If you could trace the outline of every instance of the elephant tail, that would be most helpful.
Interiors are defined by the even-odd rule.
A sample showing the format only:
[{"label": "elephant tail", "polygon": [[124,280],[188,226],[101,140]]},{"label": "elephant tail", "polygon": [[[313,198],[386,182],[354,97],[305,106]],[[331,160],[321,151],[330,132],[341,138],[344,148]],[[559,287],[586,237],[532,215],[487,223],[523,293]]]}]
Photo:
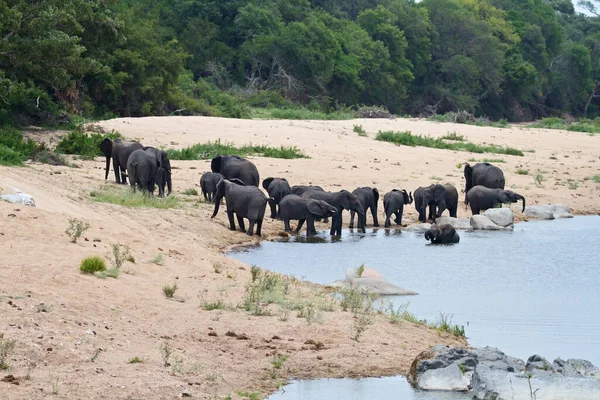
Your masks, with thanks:
[{"label": "elephant tail", "polygon": [[127,172],[130,183],[134,188],[137,182],[137,174],[136,169],[137,165],[134,161],[127,166]]}]

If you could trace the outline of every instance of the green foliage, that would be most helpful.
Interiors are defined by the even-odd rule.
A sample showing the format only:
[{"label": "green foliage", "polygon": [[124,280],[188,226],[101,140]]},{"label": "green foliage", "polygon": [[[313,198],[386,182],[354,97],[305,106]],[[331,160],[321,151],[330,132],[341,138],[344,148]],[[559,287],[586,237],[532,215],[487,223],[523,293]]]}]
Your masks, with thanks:
[{"label": "green foliage", "polygon": [[14,349],[16,344],[16,340],[12,339],[4,339],[4,332],[0,336],[0,370],[8,370],[8,365],[7,360],[10,355]]},{"label": "green foliage", "polygon": [[175,208],[179,206],[180,201],[178,197],[172,195],[167,197],[161,198],[154,196],[151,197],[140,192],[133,193],[129,187],[117,187],[113,185],[103,185],[98,189],[90,192],[90,200],[97,202],[114,204],[128,207],[141,208],[143,207],[164,209],[171,208]]},{"label": "green foliage", "polygon": [[171,160],[196,160],[211,159],[215,154],[226,155],[238,155],[243,157],[250,156],[258,156],[287,159],[302,158],[309,158],[303,152],[296,147],[282,146],[275,148],[269,146],[248,144],[237,148],[233,143],[226,142],[222,143],[220,139],[216,141],[196,144],[180,150],[169,149],[167,152]]},{"label": "green foliage", "polygon": [[306,120],[346,120],[355,118],[355,114],[352,112],[343,110],[341,111],[336,111],[327,113],[322,111],[306,109],[307,108],[294,107],[296,108],[276,109],[266,110],[270,113],[269,118],[274,119]]},{"label": "green foliage", "polygon": [[80,270],[85,273],[93,274],[97,272],[106,271],[106,267],[105,260],[98,256],[94,256],[83,259],[80,265]]},{"label": "green foliage", "polygon": [[356,134],[357,132],[359,136],[367,136],[367,133],[362,126],[363,125],[355,125],[353,126],[353,130]]},{"label": "green foliage", "polygon": [[25,160],[32,158],[38,153],[46,150],[45,146],[30,139],[25,139],[20,131],[11,127],[0,128],[0,165],[13,166],[17,166],[22,165]]},{"label": "green foliage", "polygon": [[173,298],[175,293],[178,288],[177,284],[175,283],[172,285],[164,285],[162,288],[162,290],[165,296],[170,299]]},{"label": "green foliage", "polygon": [[458,141],[465,141],[465,140],[463,135],[458,135],[456,131],[449,133],[441,137],[441,139],[447,140]]},{"label": "green foliage", "polygon": [[529,173],[529,171],[528,170],[519,168],[519,169],[516,170],[515,173],[521,175],[528,175]]},{"label": "green foliage", "polygon": [[595,119],[584,119],[574,122],[569,122],[565,121],[560,118],[545,118],[529,126],[536,128],[555,129],[559,129],[563,130],[596,134],[600,133],[600,116]]},{"label": "green foliage", "polygon": [[379,131],[376,137],[376,140],[391,142],[397,145],[418,146],[459,151],[464,151],[476,153],[492,153],[523,156],[523,151],[509,147],[504,147],[493,145],[478,145],[468,142],[459,142],[449,143],[440,138],[435,139],[428,136],[414,135],[409,131],[401,132],[395,132],[389,131],[385,132]]},{"label": "green foliage", "polygon": [[143,357],[141,358],[136,356],[132,358],[127,362],[130,364],[144,363],[144,361],[145,361]]},{"label": "green foliage", "polygon": [[80,155],[82,159],[92,159],[97,156],[102,156],[99,146],[101,142],[104,138],[108,138],[112,140],[122,137],[118,132],[112,132],[108,134],[93,133],[89,134],[85,132],[83,126],[80,126],[63,137],[62,137],[56,147],[56,151],[59,153]]},{"label": "green foliage", "polygon": [[72,243],[76,243],[78,239],[82,236],[85,231],[90,228],[90,224],[81,220],[75,219],[69,219],[69,225],[65,232],[70,239]]},{"label": "green foliage", "polygon": [[600,183],[600,175],[595,175],[593,176],[584,178],[584,180],[591,180],[597,183]]},{"label": "green foliage", "polygon": [[194,188],[189,188],[191,189],[187,189],[182,193],[185,195],[192,196],[196,196],[198,195],[198,191]]}]

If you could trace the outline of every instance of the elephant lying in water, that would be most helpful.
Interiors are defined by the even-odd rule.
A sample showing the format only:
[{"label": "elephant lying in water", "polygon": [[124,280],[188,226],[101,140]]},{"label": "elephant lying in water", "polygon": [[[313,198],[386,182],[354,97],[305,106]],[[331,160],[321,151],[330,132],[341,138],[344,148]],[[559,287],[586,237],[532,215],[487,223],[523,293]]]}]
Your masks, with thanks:
[{"label": "elephant lying in water", "polygon": [[290,220],[299,220],[298,225],[295,232],[298,233],[306,220],[307,223],[306,234],[308,236],[317,234],[314,224],[315,218],[323,218],[332,216],[337,213],[337,209],[331,205],[324,201],[304,198],[297,195],[290,194],[284,197],[279,204],[280,210],[280,216],[284,223],[285,232],[290,232],[291,230],[289,223]]},{"label": "elephant lying in water", "polygon": [[515,203],[521,199],[523,203],[522,212],[524,212],[526,203],[525,198],[521,195],[509,190],[497,189],[491,189],[481,185],[472,187],[467,194],[467,198],[473,215],[477,214],[490,208],[494,208],[498,203]]},{"label": "elephant lying in water", "polygon": [[432,244],[448,244],[457,243],[461,240],[456,230],[452,226],[448,224],[443,224],[441,225],[433,224],[429,230],[425,232],[425,239],[430,240]]},{"label": "elephant lying in water", "polygon": [[[258,187],[253,185],[247,186],[239,179],[221,179],[217,185],[217,194],[214,200],[214,211],[211,218],[215,217],[219,210],[221,199],[225,196],[226,206],[226,210],[230,224],[230,229],[235,231],[234,213],[235,213],[241,230],[246,232],[247,236],[252,236],[254,232],[254,227],[256,224],[256,234],[260,237],[263,220],[267,202],[270,198],[266,197]],[[244,218],[249,219],[249,226],[247,232],[245,228]]]}]

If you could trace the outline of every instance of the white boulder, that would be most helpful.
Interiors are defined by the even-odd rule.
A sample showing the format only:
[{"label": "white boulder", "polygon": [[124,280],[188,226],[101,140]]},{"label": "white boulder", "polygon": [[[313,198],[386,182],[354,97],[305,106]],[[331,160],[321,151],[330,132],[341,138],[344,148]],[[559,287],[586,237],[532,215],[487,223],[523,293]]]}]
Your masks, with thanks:
[{"label": "white boulder", "polygon": [[483,215],[489,218],[493,222],[497,225],[504,227],[514,227],[514,214],[512,210],[508,208],[494,208],[484,211]]},{"label": "white boulder", "polygon": [[569,207],[563,204],[545,204],[537,206],[527,206],[525,210],[524,215],[535,218],[542,219],[572,218],[573,216]]},{"label": "white boulder", "polygon": [[476,214],[471,217],[470,222],[471,227],[476,230],[512,230],[514,227],[505,227],[495,224],[491,219],[484,215],[480,215]]},{"label": "white boulder", "polygon": [[448,217],[444,216],[436,219],[435,223],[439,225],[443,225],[447,224],[452,226],[455,229],[459,229],[469,231],[474,228],[471,227],[471,222],[469,218],[460,218]]}]

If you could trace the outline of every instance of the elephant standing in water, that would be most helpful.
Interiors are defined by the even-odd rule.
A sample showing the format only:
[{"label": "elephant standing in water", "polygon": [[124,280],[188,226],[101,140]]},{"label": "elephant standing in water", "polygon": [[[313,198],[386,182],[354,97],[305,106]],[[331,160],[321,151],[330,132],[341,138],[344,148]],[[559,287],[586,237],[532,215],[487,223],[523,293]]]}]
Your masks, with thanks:
[{"label": "elephant standing in water", "polygon": [[521,199],[523,203],[522,212],[524,212],[526,204],[526,199],[521,195],[509,190],[495,189],[491,189],[481,185],[472,187],[467,194],[467,198],[473,215],[477,214],[488,209],[496,207],[497,204],[511,203],[515,203]]},{"label": "elephant standing in water", "polygon": [[465,187],[465,204],[468,205],[468,199],[467,195],[470,189],[475,186],[480,185],[493,189],[504,189],[505,185],[505,180],[503,172],[501,169],[489,163],[485,162],[486,163],[478,163],[471,167],[469,163],[465,163],[464,170],[464,174],[466,182]]},{"label": "elephant standing in water", "polygon": [[[256,234],[260,237],[263,220],[268,199],[258,187],[251,185],[246,187],[240,179],[221,179],[217,185],[217,195],[214,201],[214,211],[211,218],[215,217],[219,210],[221,199],[225,196],[226,208],[231,230],[235,230],[234,213],[235,213],[241,230],[246,232],[247,236],[252,236],[254,232],[254,227],[256,224]],[[244,218],[249,219],[249,226],[247,232],[245,228]]]},{"label": "elephant standing in water", "polygon": [[341,236],[342,230],[342,213],[344,209],[357,212],[361,215],[364,215],[364,211],[357,196],[346,190],[342,190],[338,192],[328,192],[316,190],[304,192],[302,197],[307,198],[325,201],[336,208],[337,212],[332,218],[331,222],[330,235]]},{"label": "elephant standing in water", "polygon": [[211,164],[211,170],[216,173],[220,173],[227,179],[238,179],[243,182],[244,185],[259,187],[259,173],[255,165],[250,161],[239,156],[232,155],[224,156],[218,154],[213,157]]},{"label": "elephant standing in water", "polygon": [[454,228],[449,224],[445,224],[439,225],[435,224],[427,231],[426,231],[424,236],[426,240],[430,240],[432,244],[446,244],[457,243],[460,241],[460,237]]},{"label": "elephant standing in water", "polygon": [[280,218],[283,219],[285,232],[290,232],[291,230],[289,223],[290,220],[299,220],[298,225],[295,232],[298,233],[302,227],[305,221],[307,222],[306,235],[309,236],[317,234],[314,224],[315,218],[323,218],[335,215],[338,212],[336,208],[324,201],[304,198],[297,195],[290,194],[284,197],[279,204],[280,210]]},{"label": "elephant standing in water", "polygon": [[[434,220],[442,215],[445,210],[448,209],[451,217],[457,217],[458,197],[458,193],[455,187],[450,184],[440,185],[442,184],[433,184],[428,187],[419,187],[414,193],[415,207],[419,214],[418,220],[425,223],[427,219]],[[429,208],[429,215],[427,215],[427,208]]]},{"label": "elephant standing in water", "polygon": [[204,197],[205,202],[209,203],[213,202],[217,192],[217,185],[220,180],[224,178],[223,174],[211,172],[206,172],[201,175],[200,182],[201,191]]},{"label": "elephant standing in water", "polygon": [[385,194],[383,201],[386,218],[384,226],[387,228],[391,227],[390,217],[395,214],[395,218],[394,222],[398,225],[402,225],[402,220],[403,208],[405,204],[410,204],[413,202],[412,193],[407,193],[406,190],[401,190],[393,189],[393,190]]},{"label": "elephant standing in water", "polygon": [[269,195],[272,200],[269,200],[269,204],[271,211],[271,218],[278,218],[279,212],[278,214],[277,206],[284,197],[290,194],[290,186],[288,182],[285,178],[276,178],[270,177],[263,180],[262,187],[267,191]]},{"label": "elephant standing in water", "polygon": [[130,141],[118,138],[113,141],[108,138],[104,138],[99,146],[101,151],[106,156],[105,181],[108,177],[110,168],[110,161],[113,160],[113,166],[116,183],[125,184],[127,183],[127,176],[126,169],[129,156],[135,151],[144,148],[142,144],[136,141]]},{"label": "elephant standing in water", "polygon": [[136,186],[141,190],[152,195],[156,184],[159,190],[159,197],[164,197],[165,184],[168,188],[167,196],[171,194],[172,190],[171,168],[170,161],[166,152],[152,147],[144,147],[146,148],[136,150],[129,156],[127,164],[127,171],[132,188],[135,193]]},{"label": "elephant standing in water", "polygon": [[[377,217],[377,209],[379,198],[379,192],[377,188],[366,187],[362,187],[354,190],[352,194],[356,195],[359,200],[364,211],[363,216],[359,215],[358,222],[358,228],[364,230],[366,227],[366,215],[367,209],[370,209],[372,215],[373,221],[373,226],[378,227],[379,225]],[[350,212],[351,217],[350,221],[349,228],[353,228],[354,224],[355,210]]]}]

